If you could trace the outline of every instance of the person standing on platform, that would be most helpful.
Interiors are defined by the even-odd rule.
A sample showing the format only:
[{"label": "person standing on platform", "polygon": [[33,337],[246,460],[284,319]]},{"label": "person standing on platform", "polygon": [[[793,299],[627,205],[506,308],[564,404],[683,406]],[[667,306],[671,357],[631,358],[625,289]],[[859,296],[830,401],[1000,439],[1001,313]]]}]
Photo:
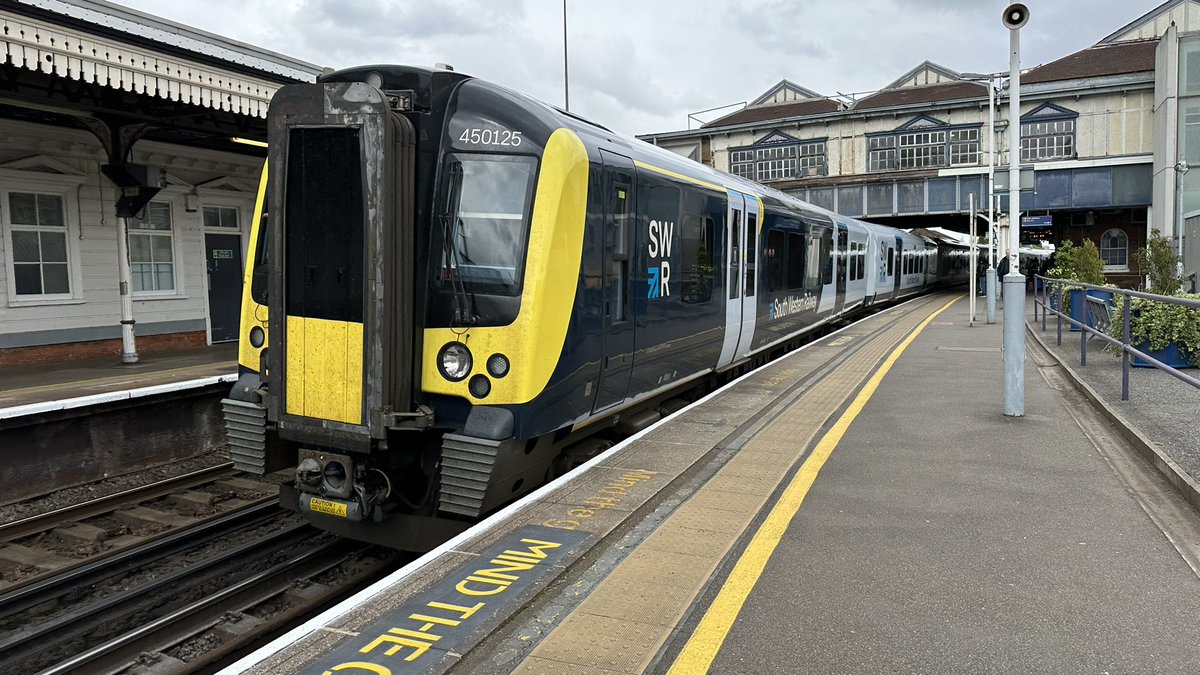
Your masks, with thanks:
[{"label": "person standing on platform", "polygon": [[1005,255],[999,262],[996,271],[996,280],[997,286],[995,296],[998,301],[1003,301],[1004,291],[1004,277],[1009,273],[1010,267],[1010,260],[1009,258],[1010,250],[1006,250]]}]

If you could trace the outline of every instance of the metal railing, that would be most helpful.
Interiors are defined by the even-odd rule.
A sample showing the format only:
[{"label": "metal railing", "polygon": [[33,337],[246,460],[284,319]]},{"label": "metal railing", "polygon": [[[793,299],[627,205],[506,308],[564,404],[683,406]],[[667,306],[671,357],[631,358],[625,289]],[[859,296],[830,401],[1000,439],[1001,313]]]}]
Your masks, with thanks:
[{"label": "metal railing", "polygon": [[[1035,275],[1034,320],[1036,324],[1040,312],[1042,333],[1047,331],[1047,314],[1054,314],[1057,318],[1057,344],[1062,345],[1062,328],[1064,320],[1080,329],[1080,365],[1086,368],[1087,356],[1087,341],[1094,335],[1108,344],[1122,349],[1122,401],[1129,401],[1129,378],[1132,355],[1200,390],[1200,380],[1165,363],[1132,346],[1130,340],[1131,298],[1139,298],[1151,301],[1179,305],[1200,311],[1200,300],[1172,297],[1116,288],[1099,286],[1077,281],[1057,279]],[[1105,317],[1095,312],[1102,311],[1106,314],[1110,309],[1096,309],[1096,306],[1111,308],[1108,302],[1086,294],[1091,289],[1125,297],[1123,303],[1121,341],[1106,333]],[[1068,289],[1083,289],[1085,296],[1083,321],[1075,320],[1064,311],[1065,302],[1069,302]],[[1057,304],[1050,303],[1052,297],[1057,297]]]}]

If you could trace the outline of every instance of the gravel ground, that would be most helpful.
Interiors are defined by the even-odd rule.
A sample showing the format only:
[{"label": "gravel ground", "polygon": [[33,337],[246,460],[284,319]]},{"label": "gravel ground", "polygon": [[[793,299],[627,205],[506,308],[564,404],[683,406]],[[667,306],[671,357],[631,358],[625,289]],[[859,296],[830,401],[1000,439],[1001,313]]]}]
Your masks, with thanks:
[{"label": "gravel ground", "polygon": [[107,496],[180,475],[228,462],[227,448],[222,448],[177,462],[138,470],[119,476],[112,476],[79,486],[60,490],[36,498],[0,505],[0,524],[6,523],[48,512],[68,506]]},{"label": "gravel ground", "polygon": [[[1093,337],[1087,345],[1087,366],[1080,366],[1080,333],[1069,333],[1064,324],[1062,345],[1056,345],[1057,331],[1051,315],[1044,334],[1039,320],[1034,328],[1044,344],[1064,361],[1069,368],[1132,425],[1157,445],[1193,478],[1200,480],[1200,390],[1156,368],[1130,368],[1130,397],[1128,401],[1121,401],[1122,381],[1122,365],[1119,351],[1105,351],[1101,339]],[[1182,371],[1194,377],[1200,377],[1200,369]]]}]

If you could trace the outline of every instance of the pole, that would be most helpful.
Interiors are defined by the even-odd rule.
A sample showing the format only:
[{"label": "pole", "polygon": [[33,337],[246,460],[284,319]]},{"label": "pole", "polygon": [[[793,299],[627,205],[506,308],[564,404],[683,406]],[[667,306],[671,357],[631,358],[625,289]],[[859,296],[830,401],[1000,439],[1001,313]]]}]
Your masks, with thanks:
[{"label": "pole", "polygon": [[977,260],[976,217],[974,196],[972,192],[969,196],[970,217],[969,232],[970,251],[969,256],[969,326],[973,326],[975,320],[976,310]]},{"label": "pole", "polygon": [[985,285],[987,316],[987,324],[995,324],[995,308],[997,293],[995,269],[996,220],[995,209],[994,179],[996,130],[995,129],[995,90],[993,78],[989,78],[988,82],[989,98],[989,127],[988,206],[989,221],[988,234],[988,267],[985,273]]},{"label": "pole", "polygon": [[132,298],[131,293],[131,271],[128,247],[128,226],[126,217],[117,217],[117,239],[120,307],[121,313],[122,355],[122,362],[128,364],[136,363],[139,357],[136,351]]},{"label": "pole", "polygon": [[1009,273],[1003,278],[1004,298],[1004,316],[1003,335],[1005,411],[1005,416],[1024,416],[1024,370],[1025,352],[1024,335],[1025,281],[1019,270],[1019,231],[1020,219],[1019,191],[1020,185],[1019,170],[1020,148],[1020,51],[1019,28],[1010,29],[1010,91],[1008,137],[1009,144],[1009,223],[1008,254],[1010,258]]},{"label": "pole", "polygon": [[570,108],[569,103],[568,55],[567,32],[567,0],[563,0],[563,49],[564,71],[564,89],[565,105],[564,109],[569,112]]}]

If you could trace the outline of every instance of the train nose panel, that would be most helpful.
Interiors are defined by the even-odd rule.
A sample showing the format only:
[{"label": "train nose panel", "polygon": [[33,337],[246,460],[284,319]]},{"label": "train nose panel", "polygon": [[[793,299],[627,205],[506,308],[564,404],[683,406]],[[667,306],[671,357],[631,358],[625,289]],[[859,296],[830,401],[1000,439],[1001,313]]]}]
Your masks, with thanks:
[{"label": "train nose panel", "polygon": [[415,133],[412,124],[392,107],[388,95],[363,81],[288,85],[275,93],[268,115],[270,165],[281,169],[270,173],[270,238],[275,242],[270,281],[269,416],[286,439],[345,449],[366,449],[372,440],[385,438],[392,419],[411,410],[413,354],[417,349],[412,306],[414,279],[413,233]]},{"label": "train nose panel", "polygon": [[360,130],[352,127],[290,128],[289,132],[284,206],[287,220],[284,234],[286,327],[285,410],[289,414],[356,424],[362,424],[364,279],[363,268],[365,229],[361,168]]}]

